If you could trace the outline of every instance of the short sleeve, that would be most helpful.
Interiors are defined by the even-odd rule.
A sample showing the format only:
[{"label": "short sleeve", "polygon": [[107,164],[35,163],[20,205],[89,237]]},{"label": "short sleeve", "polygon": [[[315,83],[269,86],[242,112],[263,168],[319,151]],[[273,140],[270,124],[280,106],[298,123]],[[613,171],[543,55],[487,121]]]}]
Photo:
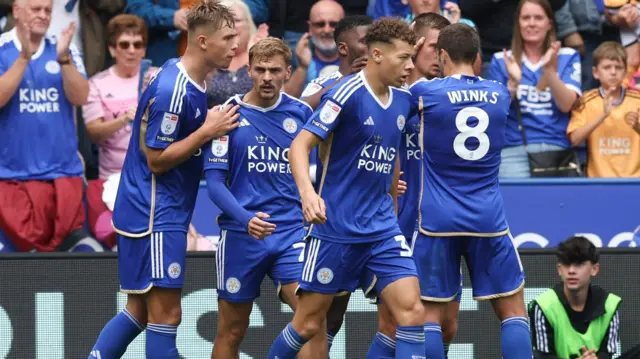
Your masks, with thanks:
[{"label": "short sleeve", "polygon": [[585,116],[586,110],[585,111],[586,105],[580,98],[579,100],[581,103],[572,111],[566,132],[568,136],[570,134],[574,131],[585,126],[588,122],[587,120],[587,116]]},{"label": "short sleeve", "polygon": [[229,170],[229,154],[230,136],[226,134],[225,136],[213,139],[212,141],[205,145],[204,152],[204,171],[213,169],[222,170]]},{"label": "short sleeve", "polygon": [[581,90],[582,86],[581,84],[582,68],[580,56],[578,52],[572,49],[561,49],[561,51],[571,51],[573,55],[567,55],[570,56],[569,60],[559,75],[561,79],[569,89],[576,92],[579,96],[583,94]]},{"label": "short sleeve", "polygon": [[3,56],[1,54],[1,50],[0,52],[0,76],[2,76],[8,69],[8,67]]},{"label": "short sleeve", "polygon": [[324,88],[323,87],[323,86],[317,83],[312,81],[305,87],[300,97],[301,98],[305,98],[313,95],[317,93]]},{"label": "short sleeve", "polygon": [[89,80],[89,93],[88,98],[86,104],[82,106],[83,116],[85,123],[88,123],[100,118],[104,118],[104,110],[100,96],[100,92],[98,88],[98,84],[93,80]]},{"label": "short sleeve", "polygon": [[488,79],[491,80],[496,81],[506,86],[508,82],[508,76],[506,70],[504,66],[503,61],[501,61],[494,55],[491,60],[488,72]]},{"label": "short sleeve", "polygon": [[71,59],[76,68],[80,73],[84,75],[85,79],[87,76],[85,66],[83,60],[82,54],[76,46],[72,43],[69,47],[69,52],[71,56]]},{"label": "short sleeve", "polygon": [[[160,81],[155,90],[155,95],[150,101],[148,105],[148,113],[145,140],[146,145],[150,148],[162,149],[166,148],[177,140],[180,126],[180,122],[184,120],[181,114],[182,110],[187,108],[186,103],[183,105],[186,95],[185,91],[178,87],[172,86],[163,87],[162,81]],[[174,99],[174,92],[178,92]]]},{"label": "short sleeve", "polygon": [[329,96],[326,96],[317,110],[313,113],[311,117],[304,127],[304,129],[316,135],[325,140],[328,136],[338,125],[340,121],[340,114],[343,108],[334,100]]}]

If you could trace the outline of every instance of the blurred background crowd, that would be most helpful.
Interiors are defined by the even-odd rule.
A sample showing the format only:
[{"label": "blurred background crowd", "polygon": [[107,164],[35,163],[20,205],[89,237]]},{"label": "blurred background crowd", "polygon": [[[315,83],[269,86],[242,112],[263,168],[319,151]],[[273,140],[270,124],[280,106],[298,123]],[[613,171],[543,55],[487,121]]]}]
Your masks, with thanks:
[{"label": "blurred background crowd", "polygon": [[[196,0],[0,0],[0,132],[6,140],[0,141],[0,251],[98,251],[115,249],[115,234],[111,227],[111,212],[140,92],[153,71],[167,60],[181,55],[186,48],[186,11]],[[501,178],[525,178],[533,176],[527,156],[533,153],[552,153],[568,159],[566,168],[549,176],[588,177],[640,177],[640,125],[637,118],[610,110],[611,123],[574,135],[602,113],[604,105],[585,113],[580,99],[609,98],[609,89],[600,86],[599,76],[594,74],[594,50],[605,41],[620,43],[624,53],[624,88],[616,96],[621,104],[626,97],[633,101],[626,107],[638,112],[640,97],[633,89],[640,86],[640,15],[636,2],[624,0],[382,0],[220,0],[234,11],[240,45],[229,68],[209,74],[207,90],[210,107],[224,102],[234,94],[245,93],[253,86],[248,72],[248,50],[256,41],[269,36],[281,38],[294,50],[293,74],[284,91],[298,98],[310,80],[336,72],[340,55],[332,32],[344,16],[368,14],[371,18],[399,17],[409,22],[419,13],[438,12],[453,22],[464,22],[476,28],[482,40],[482,77],[505,83],[517,78],[514,107],[500,174]],[[191,227],[189,250],[210,250],[212,244]],[[547,68],[550,53],[555,81],[538,81]],[[34,54],[25,56],[26,45]]]}]

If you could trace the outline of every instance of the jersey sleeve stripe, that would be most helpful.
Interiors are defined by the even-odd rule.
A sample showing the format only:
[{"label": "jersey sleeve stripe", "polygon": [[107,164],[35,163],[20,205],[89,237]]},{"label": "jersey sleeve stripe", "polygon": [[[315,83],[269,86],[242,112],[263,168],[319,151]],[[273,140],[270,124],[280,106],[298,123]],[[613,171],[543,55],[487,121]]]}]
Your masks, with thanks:
[{"label": "jersey sleeve stripe", "polygon": [[364,85],[361,81],[360,83],[353,87],[347,94],[343,96],[343,98],[340,102],[341,105],[343,105],[354,92]]},{"label": "jersey sleeve stripe", "polygon": [[340,87],[336,92],[334,96],[335,100],[342,104],[343,103],[342,99],[347,92],[349,91],[355,86],[359,84],[362,84],[362,81],[359,76],[355,76],[341,86]]},{"label": "jersey sleeve stripe", "polygon": [[171,102],[169,108],[170,112],[171,112],[175,114],[179,113],[177,111],[179,99],[180,94],[182,90],[181,82],[184,81],[184,75],[180,72],[178,72],[178,75],[175,81],[174,90],[173,90]]},{"label": "jersey sleeve stripe", "polygon": [[571,84],[565,84],[566,87],[571,90],[577,93],[579,96],[582,95],[582,90],[579,88]]},{"label": "jersey sleeve stripe", "polygon": [[179,102],[178,113],[182,113],[182,110],[184,99],[186,96],[187,90],[187,86],[188,82],[186,77],[185,76],[185,81],[183,81],[181,92],[180,100]]}]

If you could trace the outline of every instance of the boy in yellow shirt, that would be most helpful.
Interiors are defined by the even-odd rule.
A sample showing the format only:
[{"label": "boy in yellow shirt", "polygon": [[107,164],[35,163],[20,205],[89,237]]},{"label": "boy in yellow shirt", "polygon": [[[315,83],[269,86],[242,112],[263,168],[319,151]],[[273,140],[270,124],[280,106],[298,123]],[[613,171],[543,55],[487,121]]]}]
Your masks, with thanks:
[{"label": "boy in yellow shirt", "polygon": [[568,136],[573,146],[578,146],[586,140],[588,151],[587,176],[592,177],[640,177],[640,91],[632,89],[626,89],[621,86],[625,77],[627,62],[625,50],[618,42],[604,42],[593,52],[593,76],[600,81],[602,87],[586,92],[581,98],[573,112],[567,129]]}]

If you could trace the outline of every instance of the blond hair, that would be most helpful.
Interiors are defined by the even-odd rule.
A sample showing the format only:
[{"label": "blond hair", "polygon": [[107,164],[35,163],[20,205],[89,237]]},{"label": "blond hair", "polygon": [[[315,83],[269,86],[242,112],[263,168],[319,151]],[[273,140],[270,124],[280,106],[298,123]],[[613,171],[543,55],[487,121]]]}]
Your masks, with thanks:
[{"label": "blond hair", "polygon": [[193,31],[197,28],[203,26],[207,26],[215,30],[219,30],[225,25],[231,28],[235,28],[235,24],[232,12],[228,7],[223,5],[217,0],[202,0],[202,1],[189,9],[187,15],[187,25],[189,32]]},{"label": "blond hair", "polygon": [[620,43],[613,41],[607,41],[600,44],[593,53],[593,66],[597,67],[600,62],[605,59],[616,61],[621,61],[626,67],[627,63],[627,57],[626,52],[624,48]]},{"label": "blond hair", "polygon": [[258,62],[267,60],[276,56],[283,56],[285,63],[288,67],[291,62],[292,54],[291,50],[283,40],[273,37],[268,37],[261,40],[254,44],[249,51],[249,64],[251,65],[254,60]]}]

